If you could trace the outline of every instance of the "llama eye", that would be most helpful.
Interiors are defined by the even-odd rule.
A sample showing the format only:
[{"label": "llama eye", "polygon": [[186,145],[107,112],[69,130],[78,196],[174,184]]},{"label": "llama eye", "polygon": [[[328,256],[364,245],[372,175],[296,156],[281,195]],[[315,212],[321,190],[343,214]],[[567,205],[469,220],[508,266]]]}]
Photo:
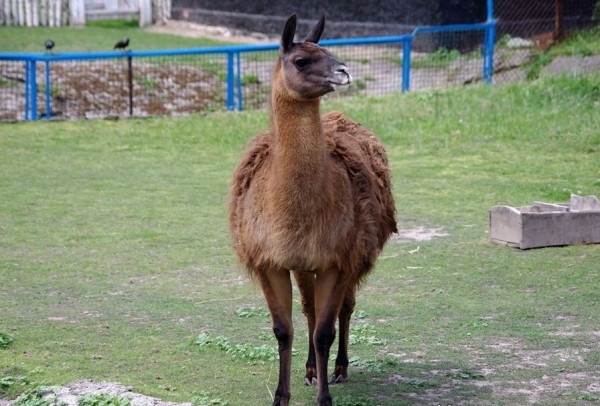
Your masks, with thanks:
[{"label": "llama eye", "polygon": [[303,69],[307,67],[310,63],[310,59],[306,58],[299,58],[294,61],[294,65],[299,69]]}]

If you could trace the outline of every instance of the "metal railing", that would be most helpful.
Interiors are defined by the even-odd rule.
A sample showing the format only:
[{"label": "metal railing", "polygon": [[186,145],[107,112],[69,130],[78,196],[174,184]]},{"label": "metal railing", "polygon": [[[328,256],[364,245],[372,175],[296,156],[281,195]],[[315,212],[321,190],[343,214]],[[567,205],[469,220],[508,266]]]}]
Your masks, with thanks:
[{"label": "metal railing", "polygon": [[[201,48],[165,50],[86,53],[0,54],[0,80],[4,77],[13,80],[12,84],[22,82],[23,86],[22,92],[24,101],[22,116],[24,120],[49,119],[53,117],[53,103],[58,103],[68,97],[55,93],[60,93],[53,84],[53,71],[57,65],[69,62],[77,65],[84,61],[114,61],[123,60],[127,62],[125,71],[126,81],[116,90],[108,89],[104,92],[127,92],[127,110],[122,109],[111,115],[141,116],[134,111],[136,101],[143,96],[133,84],[145,81],[149,91],[144,93],[144,98],[151,94],[153,85],[149,79],[144,79],[145,71],[135,74],[144,59],[155,61],[153,66],[167,66],[159,60],[166,57],[173,58],[196,58],[194,63],[212,74],[211,82],[214,87],[211,93],[216,101],[229,110],[241,110],[245,108],[244,92],[248,81],[267,82],[271,76],[250,80],[246,70],[251,54],[257,60],[261,59],[260,55],[270,55],[274,60],[279,44],[227,46]],[[425,34],[432,34],[466,32],[482,32],[484,36],[481,52],[482,64],[481,79],[486,83],[491,83],[493,67],[493,55],[496,22],[490,16],[486,23],[422,27],[415,29],[411,34],[385,37],[338,39],[320,41],[320,45],[328,47],[347,47],[348,49],[380,47],[388,52],[387,58],[394,60],[388,65],[397,70],[399,84],[392,87],[390,91],[400,91],[405,92],[411,90],[411,68],[414,39]],[[16,79],[14,74],[4,74],[2,69],[7,69],[3,63],[22,64],[22,72]],[[167,77],[174,72],[162,72],[163,81],[169,82]],[[181,92],[189,85],[183,84],[174,92]],[[96,89],[90,88],[86,94],[93,94]],[[18,66],[12,65],[12,72],[19,70]],[[219,108],[213,100],[211,108]],[[341,59],[354,59],[348,51],[349,56]],[[62,71],[77,71],[68,67]],[[39,84],[39,77],[43,78],[43,84]],[[192,82],[198,82],[202,79],[193,79]],[[187,113],[196,111],[192,108]],[[186,72],[187,77],[193,73]],[[0,104],[0,114],[3,108]],[[104,82],[111,82],[108,78]]]}]

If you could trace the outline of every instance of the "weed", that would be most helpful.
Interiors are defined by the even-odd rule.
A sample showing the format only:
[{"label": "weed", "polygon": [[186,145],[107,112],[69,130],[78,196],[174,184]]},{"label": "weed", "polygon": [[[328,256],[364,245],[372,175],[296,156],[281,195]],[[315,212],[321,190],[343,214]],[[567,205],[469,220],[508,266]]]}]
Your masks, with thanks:
[{"label": "weed", "polygon": [[66,404],[62,402],[58,402],[57,398],[55,394],[55,390],[53,387],[41,386],[37,386],[25,391],[16,401],[12,406],[66,406]]},{"label": "weed", "polygon": [[140,86],[146,90],[155,89],[156,89],[160,86],[159,85],[157,81],[147,77],[139,75],[135,75],[135,80]]},{"label": "weed", "polygon": [[14,80],[7,80],[0,76],[0,87],[19,87],[21,84],[18,82]]},{"label": "weed", "polygon": [[211,395],[207,392],[201,391],[197,395],[193,397],[192,401],[193,405],[198,406],[226,406],[230,403],[219,398],[215,397]]},{"label": "weed", "polygon": [[12,336],[5,332],[0,331],[0,349],[9,347],[14,341],[14,339]]},{"label": "weed", "polygon": [[412,379],[408,381],[405,383],[409,386],[420,389],[437,387],[438,385],[436,382],[426,381],[418,379]]},{"label": "weed", "polygon": [[578,397],[578,399],[586,401],[591,401],[593,402],[600,401],[600,397],[593,395],[589,393],[584,393]]},{"label": "weed", "polygon": [[351,345],[361,344],[378,345],[384,345],[387,340],[376,337],[376,329],[371,325],[364,322],[352,324],[350,328],[349,343]]},{"label": "weed", "polygon": [[268,317],[269,313],[265,308],[261,307],[255,308],[257,307],[241,307],[236,310],[235,313],[240,317],[250,318],[251,317]]},{"label": "weed", "polygon": [[258,76],[253,74],[249,74],[251,75],[243,75],[242,80],[242,85],[258,84],[262,83],[261,82]]},{"label": "weed", "polygon": [[450,372],[445,376],[449,377],[453,379],[470,380],[481,380],[485,379],[485,376],[479,373],[473,372],[469,370],[464,369],[462,370],[451,372]]},{"label": "weed", "polygon": [[[273,362],[279,359],[278,351],[276,347],[266,345],[256,346],[247,343],[243,344],[231,344],[229,340],[226,337],[220,336],[213,338],[205,333],[201,333],[195,341],[195,344],[201,347],[205,347],[216,348],[230,355],[234,358],[245,360],[252,363],[257,362],[261,363],[268,362]],[[292,355],[297,355],[298,351],[296,349],[292,349]]]},{"label": "weed", "polygon": [[339,406],[379,406],[381,403],[377,403],[371,399],[363,397],[343,397],[336,400],[336,405]]},{"label": "weed", "polygon": [[349,359],[349,364],[357,368],[362,369],[366,371],[371,372],[381,373],[384,365],[383,361],[377,360],[363,360],[358,356],[354,356]]},{"label": "weed", "polygon": [[88,394],[78,398],[77,406],[131,406],[131,401],[127,397],[121,396],[117,396],[105,394]]}]

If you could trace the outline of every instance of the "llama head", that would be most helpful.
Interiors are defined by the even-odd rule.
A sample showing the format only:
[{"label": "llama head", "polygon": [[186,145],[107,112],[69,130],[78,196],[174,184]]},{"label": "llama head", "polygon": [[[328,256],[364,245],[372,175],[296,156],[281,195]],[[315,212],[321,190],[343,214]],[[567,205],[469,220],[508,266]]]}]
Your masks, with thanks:
[{"label": "llama head", "polygon": [[317,44],[323,32],[326,18],[323,14],[319,21],[309,34],[300,42],[294,42],[297,22],[296,14],[292,14],[285,23],[282,34],[279,52],[282,82],[289,95],[295,99],[304,101],[316,99],[325,94],[335,90],[339,86],[351,84],[352,78],[345,64],[336,58],[328,51]]}]

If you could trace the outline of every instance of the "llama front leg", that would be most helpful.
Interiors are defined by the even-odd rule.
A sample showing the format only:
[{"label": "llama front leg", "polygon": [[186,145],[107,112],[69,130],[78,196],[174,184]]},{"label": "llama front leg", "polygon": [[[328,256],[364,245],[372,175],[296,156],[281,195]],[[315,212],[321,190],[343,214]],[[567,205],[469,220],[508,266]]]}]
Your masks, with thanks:
[{"label": "llama front leg", "polygon": [[269,269],[265,271],[258,273],[262,289],[272,318],[273,332],[278,342],[279,360],[279,380],[272,406],[288,406],[291,393],[290,386],[292,347],[293,339],[292,310],[292,288],[290,274],[289,270],[281,269]]},{"label": "llama front leg", "polygon": [[348,379],[348,367],[349,363],[348,354],[348,346],[351,316],[354,310],[355,305],[356,287],[348,287],[348,291],[345,296],[339,315],[339,327],[338,350],[338,354],[336,360],[334,372],[330,380],[331,383],[337,383],[346,382]]},{"label": "llama front leg", "polygon": [[329,390],[327,376],[328,360],[331,346],[335,338],[335,323],[345,296],[345,287],[342,280],[342,272],[334,269],[318,273],[315,282],[315,302],[316,324],[313,340],[316,352],[317,376],[322,378],[318,379],[317,402],[318,406],[332,406],[332,401]]},{"label": "llama front leg", "polygon": [[306,373],[304,379],[304,383],[308,386],[317,384],[318,380],[316,365],[316,358],[313,338],[315,327],[315,316],[314,289],[315,275],[312,273],[298,271],[294,271],[294,275],[301,295],[303,314],[307,317],[309,343],[308,354],[306,365]]}]

